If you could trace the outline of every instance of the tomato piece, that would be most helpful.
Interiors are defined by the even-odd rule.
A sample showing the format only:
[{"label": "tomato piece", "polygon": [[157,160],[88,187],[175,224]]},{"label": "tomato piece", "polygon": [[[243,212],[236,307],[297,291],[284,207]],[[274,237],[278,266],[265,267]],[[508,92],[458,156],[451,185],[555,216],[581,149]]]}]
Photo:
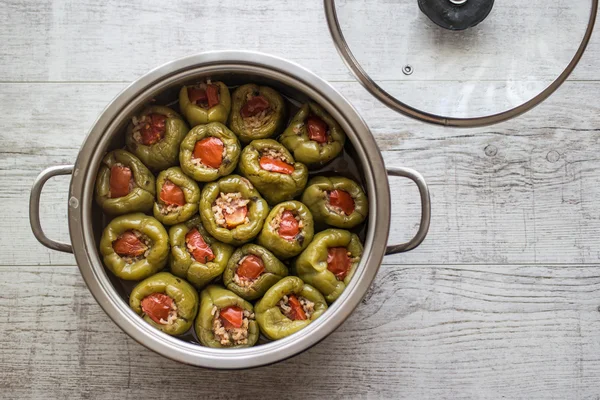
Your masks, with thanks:
[{"label": "tomato piece", "polygon": [[110,171],[109,185],[110,189],[109,196],[111,198],[116,198],[125,196],[129,194],[130,190],[130,185],[132,177],[132,172],[130,168],[125,166],[113,165]]},{"label": "tomato piece", "polygon": [[270,105],[269,101],[262,95],[257,95],[259,96],[255,96],[246,102],[242,108],[241,107],[240,113],[243,118],[251,117],[256,115],[263,111],[269,109]]},{"label": "tomato piece", "polygon": [[208,108],[211,108],[219,104],[219,85],[209,84],[207,87],[206,92],[208,104]]},{"label": "tomato piece", "polygon": [[292,212],[287,210],[282,213],[281,220],[279,226],[278,232],[279,236],[287,240],[293,240],[300,231],[299,223]]},{"label": "tomato piece", "polygon": [[160,198],[165,204],[169,205],[184,206],[186,203],[184,193],[182,189],[178,186],[169,180],[166,180],[162,186],[160,194]]},{"label": "tomato piece", "polygon": [[291,308],[290,315],[290,319],[295,320],[304,320],[308,319],[301,304],[296,295],[292,294],[288,296],[288,302]]},{"label": "tomato piece", "polygon": [[187,90],[189,102],[196,105],[208,103],[208,100],[207,91],[203,89],[199,88],[192,87],[188,87]]},{"label": "tomato piece", "polygon": [[241,328],[243,323],[243,309],[239,307],[235,306],[231,306],[221,309],[219,316],[223,325],[225,329]]},{"label": "tomato piece", "polygon": [[193,258],[197,261],[204,264],[215,259],[215,256],[211,248],[205,241],[203,237],[197,229],[194,228],[188,232],[185,239],[187,248],[190,253],[191,253]]},{"label": "tomato piece", "polygon": [[143,312],[148,316],[155,322],[161,324],[165,324],[160,320],[167,321],[171,310],[173,305],[173,299],[167,295],[160,293],[152,293],[144,298],[141,302],[141,307]]},{"label": "tomato piece", "polygon": [[289,175],[293,173],[295,169],[293,166],[281,160],[272,158],[266,156],[262,156],[259,161],[261,168],[267,171],[285,174]]},{"label": "tomato piece", "polygon": [[328,137],[327,133],[328,129],[328,125],[321,119],[315,116],[311,116],[307,119],[307,123],[308,133],[309,139],[317,142],[321,144],[328,142]]},{"label": "tomato piece", "polygon": [[259,277],[265,270],[263,261],[260,257],[253,255],[248,255],[242,259],[242,262],[238,266],[236,273],[240,278],[247,280],[253,280]]},{"label": "tomato piece", "polygon": [[207,137],[195,143],[193,157],[201,160],[202,163],[208,167],[216,169],[220,167],[222,163],[224,145],[221,139],[214,137]]},{"label": "tomato piece", "polygon": [[144,254],[148,248],[132,231],[126,231],[117,238],[112,244],[113,249],[119,256],[124,257],[136,257],[140,256]]},{"label": "tomato piece", "polygon": [[329,203],[333,206],[341,208],[343,212],[347,215],[353,214],[355,208],[355,204],[354,200],[351,195],[347,192],[343,190],[339,190],[335,189],[329,193]]},{"label": "tomato piece", "polygon": [[239,225],[244,224],[245,220],[248,213],[248,209],[247,206],[237,207],[232,213],[225,212],[224,218],[225,216],[226,225],[228,229],[232,229]]},{"label": "tomato piece", "polygon": [[156,143],[161,140],[164,136],[166,132],[166,121],[167,117],[161,114],[153,113],[146,116],[146,122],[142,123],[144,124],[141,129],[141,143],[145,145],[152,145]]},{"label": "tomato piece", "polygon": [[350,258],[348,255],[348,250],[344,247],[333,247],[328,249],[327,265],[328,263],[327,269],[335,275],[338,280],[343,280],[347,275],[350,269],[351,265]]}]

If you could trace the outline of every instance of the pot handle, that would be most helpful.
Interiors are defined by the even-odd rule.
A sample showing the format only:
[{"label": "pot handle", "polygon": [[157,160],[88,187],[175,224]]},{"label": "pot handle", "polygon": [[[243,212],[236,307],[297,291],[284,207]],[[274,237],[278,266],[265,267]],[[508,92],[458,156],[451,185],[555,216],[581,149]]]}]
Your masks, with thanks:
[{"label": "pot handle", "polygon": [[48,168],[41,172],[35,181],[31,190],[29,209],[30,224],[34,235],[39,242],[48,248],[59,251],[69,253],[73,253],[72,245],[69,243],[58,242],[47,237],[43,231],[40,221],[40,198],[42,189],[47,180],[55,176],[64,175],[71,175],[75,166],[71,165],[65,165],[63,166],[57,166]]},{"label": "pot handle", "polygon": [[428,232],[430,224],[431,209],[429,189],[425,180],[422,175],[413,169],[400,167],[386,168],[389,176],[398,176],[407,178],[413,181],[417,186],[419,190],[421,199],[421,218],[418,231],[412,239],[405,243],[387,246],[386,251],[386,255],[394,254],[408,251],[413,249],[420,245],[425,238]]}]

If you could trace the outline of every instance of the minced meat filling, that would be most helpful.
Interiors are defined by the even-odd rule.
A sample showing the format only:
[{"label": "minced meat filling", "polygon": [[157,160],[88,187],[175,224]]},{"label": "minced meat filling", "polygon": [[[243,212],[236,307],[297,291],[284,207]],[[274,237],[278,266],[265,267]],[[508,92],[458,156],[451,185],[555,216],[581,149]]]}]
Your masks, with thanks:
[{"label": "minced meat filling", "polygon": [[255,317],[254,313],[244,310],[242,315],[241,326],[237,327],[233,326],[222,318],[221,314],[223,310],[219,308],[215,305],[211,311],[211,315],[213,315],[213,333],[215,337],[219,341],[222,346],[226,346],[243,345],[248,343],[249,328],[249,324]]},{"label": "minced meat filling", "polygon": [[211,84],[210,80],[205,83],[201,83],[197,85],[187,87],[188,98],[191,103],[205,109],[211,108],[219,104],[220,99],[219,86],[215,84]]},{"label": "minced meat filling", "polygon": [[[303,319],[310,319],[314,311],[315,303],[309,300],[302,296],[289,295],[284,295],[277,304],[283,314],[288,318],[292,320]],[[300,304],[304,313],[306,318],[297,318],[296,314],[290,302],[292,300],[292,296],[296,297]]]},{"label": "minced meat filling", "polygon": [[113,249],[127,264],[131,264],[147,257],[151,249],[152,243],[150,238],[138,230],[128,230],[122,234],[112,243]]},{"label": "minced meat filling", "polygon": [[281,149],[269,147],[263,148],[260,154],[261,157],[267,157],[274,160],[279,160],[284,162],[290,164],[291,162]]},{"label": "minced meat filling", "polygon": [[160,141],[165,136],[166,130],[166,123],[167,117],[161,114],[153,113],[138,118],[134,116],[132,119],[133,127],[133,137],[135,141],[144,145],[152,145]]},{"label": "minced meat filling", "polygon": [[248,254],[239,261],[238,266],[234,275],[234,281],[238,286],[243,287],[248,287],[252,286],[254,282],[258,279],[265,270],[264,264],[263,260],[259,257],[252,254]]},{"label": "minced meat filling", "polygon": [[[304,225],[302,220],[298,214],[289,210],[285,210],[282,206],[279,211],[275,217],[271,220],[270,225],[273,231],[277,232],[283,238],[290,241],[296,239],[296,235],[303,229]],[[296,220],[297,224],[290,224],[290,215]]]},{"label": "minced meat filling", "polygon": [[160,293],[153,293],[150,295],[145,297],[141,302],[142,311],[155,322],[162,325],[171,325],[178,319],[177,307],[175,301],[167,295]]},{"label": "minced meat filling", "polygon": [[273,111],[267,99],[263,96],[257,93],[248,93],[245,104],[240,111],[245,127],[251,129],[261,127],[267,123],[273,113]]},{"label": "minced meat filling", "polygon": [[233,193],[225,193],[221,192],[219,196],[213,204],[212,210],[214,214],[216,224],[221,227],[232,229],[239,225],[248,223],[249,219],[247,215],[247,206],[250,200],[243,198],[241,193],[237,192]]}]

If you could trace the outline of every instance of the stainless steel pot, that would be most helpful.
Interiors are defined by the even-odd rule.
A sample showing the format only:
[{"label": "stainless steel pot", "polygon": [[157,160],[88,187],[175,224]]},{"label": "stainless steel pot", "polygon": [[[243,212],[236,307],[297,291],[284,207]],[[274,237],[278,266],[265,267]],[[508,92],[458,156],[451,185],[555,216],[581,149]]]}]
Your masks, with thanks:
[{"label": "stainless steel pot", "polygon": [[[228,51],[205,53],[173,61],[150,72],[137,80],[119,94],[102,113],[91,129],[80,150],[75,165],[52,167],[43,171],[33,185],[30,201],[30,220],[33,232],[37,239],[48,248],[74,254],[84,280],[98,303],[120,328],[139,343],[164,356],[185,363],[205,367],[228,369],[255,367],[283,360],[311,347],[331,333],[352,313],[366,293],[376,275],[384,255],[411,250],[422,242],[428,231],[430,219],[430,200],[427,186],[422,176],[409,168],[385,168],[381,153],[367,125],[348,101],[326,82],[311,72],[293,63],[273,56],[251,52]],[[107,150],[123,145],[122,130],[133,114],[151,99],[163,93],[171,93],[184,83],[202,78],[207,77],[243,83],[250,81],[269,85],[294,99],[312,99],[323,106],[342,126],[354,148],[370,202],[364,254],[353,280],[340,297],[323,316],[299,332],[284,339],[251,348],[239,349],[213,349],[186,342],[162,333],[143,321],[120,296],[103,265],[98,252],[98,243],[102,228],[102,216],[93,200],[94,180],[103,155]],[[420,191],[422,210],[420,226],[416,235],[408,243],[386,246],[390,224],[390,193],[387,174],[409,178],[415,182]],[[50,177],[72,174],[69,192],[68,218],[71,244],[58,242],[46,237],[40,225],[39,202],[42,187]]]}]

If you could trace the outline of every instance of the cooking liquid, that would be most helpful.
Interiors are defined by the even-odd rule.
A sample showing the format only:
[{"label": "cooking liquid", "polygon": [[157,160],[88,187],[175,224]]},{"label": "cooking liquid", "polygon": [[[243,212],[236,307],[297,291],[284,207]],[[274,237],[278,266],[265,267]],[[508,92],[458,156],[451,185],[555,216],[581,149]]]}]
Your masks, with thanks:
[{"label": "cooking liquid", "polygon": [[[360,166],[356,161],[358,158],[355,150],[349,139],[347,139],[344,149],[340,155],[333,160],[317,169],[309,170],[309,179],[315,176],[343,176],[351,179],[360,184],[363,189],[365,188],[365,180]],[[120,279],[115,276],[105,267],[107,274],[123,300],[129,305],[129,295],[133,289],[139,282],[135,281],[127,281]],[[176,94],[173,90],[168,93],[161,93],[151,105],[164,105],[173,109],[182,114],[180,110]],[[288,119],[285,125],[287,127],[296,113],[299,109],[302,103],[286,95],[282,94],[285,100]],[[176,337],[184,341],[201,345],[193,326],[184,334]],[[369,218],[367,217],[364,222],[349,231],[357,234],[363,244],[366,236],[366,230]],[[101,215],[103,230],[111,219],[103,214],[99,208],[94,204],[96,212],[93,214]],[[256,345],[270,342],[271,340],[261,335]],[[122,130],[122,138],[125,137],[126,126]],[[231,93],[238,86],[229,86]],[[214,283],[222,283],[221,276]],[[168,264],[163,271],[170,272]],[[96,238],[97,245],[99,245],[100,236]],[[323,229],[316,230],[320,227],[315,226],[315,233]],[[289,259],[283,262],[289,265]],[[294,200],[299,200],[300,195]],[[121,145],[116,147],[122,147],[122,140]],[[278,135],[273,138],[277,139]]]}]

